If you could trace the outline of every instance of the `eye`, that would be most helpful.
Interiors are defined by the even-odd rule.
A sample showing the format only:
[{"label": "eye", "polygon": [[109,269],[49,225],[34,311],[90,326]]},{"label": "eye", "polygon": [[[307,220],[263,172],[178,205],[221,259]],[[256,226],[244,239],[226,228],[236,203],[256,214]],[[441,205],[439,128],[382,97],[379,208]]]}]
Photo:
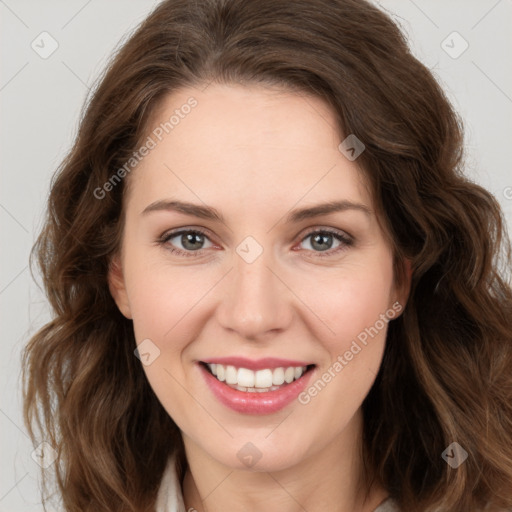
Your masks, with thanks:
[{"label": "eye", "polygon": [[[203,251],[214,246],[205,232],[197,228],[195,229],[183,229],[166,233],[157,241],[173,253],[179,256],[194,257],[202,255]],[[315,257],[322,257],[331,256],[346,249],[354,244],[353,238],[343,233],[329,229],[316,229],[318,230],[312,231],[302,238],[301,244],[310,239],[306,244],[305,249],[313,253]],[[204,246],[206,242],[211,245]]]},{"label": "eye", "polygon": [[[185,230],[180,230],[164,234],[159,240],[161,244],[166,246],[172,253],[175,253],[181,256],[196,256],[202,253],[203,250],[213,246],[213,245],[205,233],[198,229],[189,229]],[[209,241],[210,245],[204,248],[205,241]]]},{"label": "eye", "polygon": [[[324,257],[327,256],[331,256],[353,245],[354,241],[352,238],[345,234],[337,231],[326,229],[316,230],[309,233],[302,239],[302,243],[310,239],[310,241],[306,243],[306,249],[315,252],[314,256]],[[333,244],[336,247],[333,249]],[[336,242],[339,244],[336,246]]]}]

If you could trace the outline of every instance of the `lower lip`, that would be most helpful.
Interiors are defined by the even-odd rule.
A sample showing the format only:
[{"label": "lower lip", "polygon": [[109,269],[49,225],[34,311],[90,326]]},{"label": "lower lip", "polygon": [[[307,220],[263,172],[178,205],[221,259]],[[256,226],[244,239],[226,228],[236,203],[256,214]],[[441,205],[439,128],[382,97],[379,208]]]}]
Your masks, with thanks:
[{"label": "lower lip", "polygon": [[221,382],[206,369],[203,364],[199,364],[200,369],[210,389],[218,400],[226,406],[238,412],[248,414],[261,415],[274,413],[282,409],[292,402],[306,388],[309,381],[314,370],[312,369],[303,374],[300,378],[290,383],[275,391],[261,392],[245,392],[234,389],[223,382]]}]

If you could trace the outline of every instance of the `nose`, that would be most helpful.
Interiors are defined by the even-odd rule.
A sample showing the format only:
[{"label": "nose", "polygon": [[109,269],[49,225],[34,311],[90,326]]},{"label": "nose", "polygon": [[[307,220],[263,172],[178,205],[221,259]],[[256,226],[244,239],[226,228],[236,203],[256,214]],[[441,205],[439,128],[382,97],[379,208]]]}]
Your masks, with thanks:
[{"label": "nose", "polygon": [[290,323],[293,315],[293,295],[288,287],[284,284],[284,280],[275,269],[271,268],[270,258],[266,256],[266,250],[256,260],[250,264],[236,254],[234,260],[234,267],[230,272],[222,291],[223,295],[217,309],[217,318],[224,329],[235,333],[242,339],[254,341],[266,339],[270,336],[286,330]]}]

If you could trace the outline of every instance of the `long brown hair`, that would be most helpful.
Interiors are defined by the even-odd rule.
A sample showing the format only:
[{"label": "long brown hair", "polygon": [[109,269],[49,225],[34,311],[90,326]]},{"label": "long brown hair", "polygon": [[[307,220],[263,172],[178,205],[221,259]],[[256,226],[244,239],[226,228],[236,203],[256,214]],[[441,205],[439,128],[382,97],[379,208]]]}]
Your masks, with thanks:
[{"label": "long brown hair", "polygon": [[[458,117],[429,70],[410,54],[406,38],[388,16],[364,0],[164,0],[147,18],[113,58],[88,100],[74,145],[52,181],[45,225],[33,249],[55,317],[32,337],[23,355],[25,421],[34,440],[37,428],[59,453],[53,471],[66,512],[152,510],[167,457],[182,448],[179,430],[155,396],[136,357],[132,322],[121,315],[108,290],[107,277],[110,261],[119,249],[123,225],[123,192],[130,177],[121,180],[99,199],[97,191],[123,166],[147,135],[149,116],[167,94],[185,86],[224,83],[264,83],[313,94],[327,102],[338,118],[340,139],[354,133],[367,147],[358,160],[369,180],[376,203],[394,246],[396,277],[400,281],[403,258],[412,261],[412,285],[405,313],[390,323],[383,363],[372,389],[363,404],[364,422],[363,458],[369,482],[379,479],[405,511],[474,511],[512,507],[512,290],[501,270],[512,262],[501,210],[492,195],[463,176],[463,131]],[[440,455],[454,441],[467,451],[468,459],[455,470]]]}]

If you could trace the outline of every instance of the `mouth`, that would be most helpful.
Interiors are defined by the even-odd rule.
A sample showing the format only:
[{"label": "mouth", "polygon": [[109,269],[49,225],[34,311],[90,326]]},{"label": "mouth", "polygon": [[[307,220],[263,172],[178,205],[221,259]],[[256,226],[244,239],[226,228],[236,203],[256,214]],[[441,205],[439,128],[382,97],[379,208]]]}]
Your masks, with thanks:
[{"label": "mouth", "polygon": [[260,364],[252,364],[253,367],[258,366],[258,370],[232,364],[228,364],[200,361],[198,365],[214,397],[224,405],[237,412],[249,414],[270,414],[280,410],[292,402],[305,388],[310,380],[316,366],[315,364],[295,364],[287,366],[276,366],[277,362],[269,364],[265,368]]},{"label": "mouth", "polygon": [[218,363],[207,363],[201,362],[208,372],[216,378],[219,382],[223,382],[228,386],[242,392],[255,392],[260,393],[272,391],[276,391],[289,384],[301,378],[306,372],[311,370],[315,365],[280,367],[274,368],[266,368],[255,371],[244,367],[236,367],[232,365],[225,365]]}]

